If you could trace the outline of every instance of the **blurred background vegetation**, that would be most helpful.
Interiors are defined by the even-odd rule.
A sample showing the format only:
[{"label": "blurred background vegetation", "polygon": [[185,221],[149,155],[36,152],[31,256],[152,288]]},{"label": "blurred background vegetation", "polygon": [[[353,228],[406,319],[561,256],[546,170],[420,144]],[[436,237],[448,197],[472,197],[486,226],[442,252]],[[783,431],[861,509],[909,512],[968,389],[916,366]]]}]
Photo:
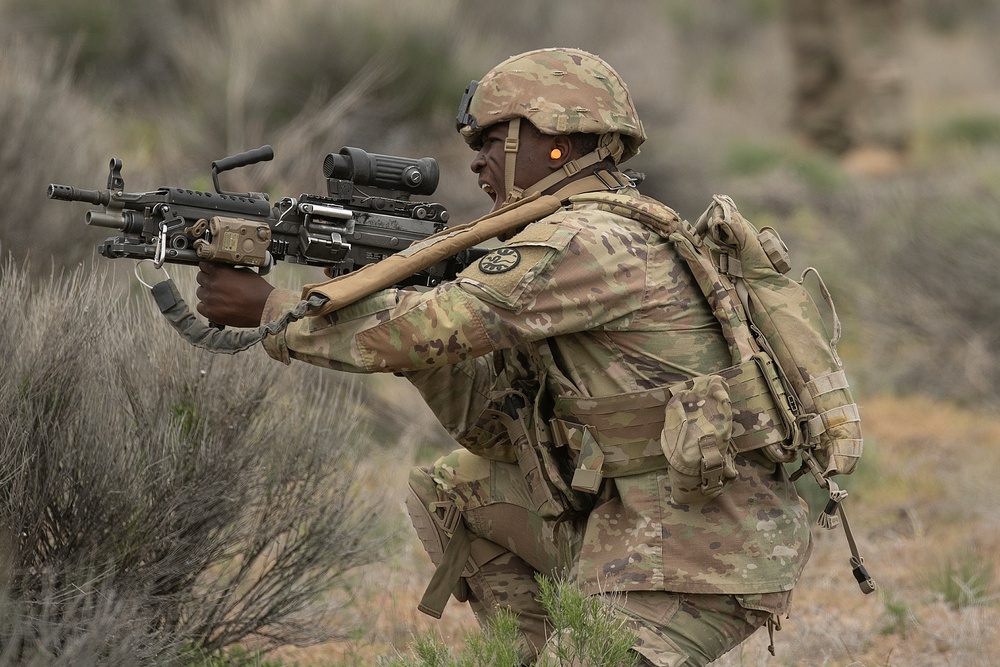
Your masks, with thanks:
[{"label": "blurred background vegetation", "polygon": [[[339,0],[143,1],[1,0],[0,201],[5,202],[0,248],[18,259],[29,257],[35,276],[90,261],[103,231],[84,227],[74,206],[44,200],[48,182],[103,188],[107,159],[122,156],[127,187],[135,192],[168,184],[207,188],[210,161],[269,142],[276,148],[275,161],[231,174],[235,186],[278,194],[322,191],[321,158],[348,143],[374,152],[438,158],[443,179],[435,198],[448,205],[454,220],[471,220],[488,208],[468,169],[470,154],[453,130],[454,107],[464,85],[507,55],[538,46],[568,43],[606,57],[629,82],[651,139],[632,166],[647,174],[645,190],[694,219],[716,191],[732,194],[751,220],[778,227],[801,265],[816,264],[827,277],[847,324],[845,347],[856,382],[870,391],[925,392],[977,405],[995,400],[1000,388],[997,278],[1000,233],[996,215],[1000,176],[1000,53],[989,40],[1000,21],[1000,8],[985,0],[854,0],[856,17],[822,16],[824,0],[785,4],[778,0],[647,0],[610,13],[601,1],[489,3],[470,0]],[[848,72],[841,87],[807,68]],[[843,138],[830,140],[833,110],[840,108]],[[888,16],[877,23],[866,6],[881,7]],[[841,44],[841,53],[824,53],[824,41]],[[871,73],[868,81],[851,82],[849,72]],[[817,25],[842,33],[816,37]]]},{"label": "blurred background vegetation", "polygon": [[[1000,406],[1000,89],[1000,5],[990,0],[640,0],[507,0],[133,0],[0,0],[0,252],[9,257],[4,286],[34,300],[71,280],[99,281],[110,303],[137,291],[130,269],[93,256],[105,232],[83,225],[84,205],[49,202],[44,191],[51,182],[104,188],[108,158],[123,157],[126,189],[137,192],[171,184],[210,190],[210,161],[270,142],[276,160],[226,175],[232,186],[279,195],[323,191],[322,158],[346,144],[381,153],[437,157],[443,170],[436,199],[449,207],[454,221],[468,221],[489,209],[468,168],[471,154],[454,131],[454,109],[465,85],[507,56],[541,46],[577,46],[606,57],[628,82],[650,138],[631,166],[646,174],[644,190],[694,220],[717,192],[731,194],[751,221],[779,229],[799,269],[818,266],[834,296],[845,331],[841,349],[863,410],[874,397],[928,397],[988,416]],[[393,405],[402,418],[389,421],[358,412],[383,445],[407,441],[406,460],[430,456],[448,444],[409,399]],[[163,325],[143,310],[144,316],[107,324],[127,338],[141,341]],[[407,392],[390,378],[361,380],[369,407]],[[317,276],[282,268],[275,279],[291,285]],[[311,384],[316,378],[293,366],[291,377]]]}]

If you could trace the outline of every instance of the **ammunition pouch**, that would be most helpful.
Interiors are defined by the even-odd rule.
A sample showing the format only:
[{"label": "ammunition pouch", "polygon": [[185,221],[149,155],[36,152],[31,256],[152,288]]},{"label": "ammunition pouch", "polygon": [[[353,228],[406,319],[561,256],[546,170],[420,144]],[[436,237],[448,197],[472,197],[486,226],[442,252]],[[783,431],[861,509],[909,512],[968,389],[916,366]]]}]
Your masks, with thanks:
[{"label": "ammunition pouch", "polygon": [[666,460],[671,492],[670,501],[678,505],[715,498],[723,492],[736,476],[734,457],[735,448],[730,438],[732,430],[732,406],[726,381],[718,375],[696,377],[691,388],[673,392],[665,408],[665,419],[660,443]]},{"label": "ammunition pouch", "polygon": [[554,417],[550,423],[555,444],[567,446],[578,455],[572,485],[575,490],[596,493],[602,480],[660,470],[668,470],[676,503],[714,497],[726,489],[726,480],[735,476],[731,458],[737,454],[758,450],[772,462],[783,463],[793,459],[800,432],[773,364],[767,355],[759,352],[745,362],[710,375],[669,386],[599,398],[560,397],[555,400]]},{"label": "ammunition pouch", "polygon": [[[555,519],[562,515],[566,509],[565,501],[554,487],[560,481],[558,475],[554,473],[551,463],[544,455],[542,448],[534,446],[534,438],[529,436],[529,425],[523,411],[507,407],[514,416],[502,411],[490,410],[484,411],[484,416],[488,416],[500,423],[506,430],[517,461],[518,466],[526,483],[534,512],[544,519]],[[514,402],[508,401],[509,407]]]}]

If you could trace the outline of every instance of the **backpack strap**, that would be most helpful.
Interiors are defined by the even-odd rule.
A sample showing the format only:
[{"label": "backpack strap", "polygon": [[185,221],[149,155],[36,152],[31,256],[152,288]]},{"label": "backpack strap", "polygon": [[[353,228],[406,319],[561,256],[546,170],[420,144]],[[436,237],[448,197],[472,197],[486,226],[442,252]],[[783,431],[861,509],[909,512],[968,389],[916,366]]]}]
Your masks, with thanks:
[{"label": "backpack strap", "polygon": [[[804,465],[792,476],[793,480],[809,471],[831,498],[819,521],[827,529],[842,523],[851,546],[853,572],[863,592],[872,593],[876,586],[864,567],[841,504],[847,494],[830,479],[832,475],[852,472],[862,452],[860,421],[836,348],[841,328],[834,312],[835,336],[826,338],[822,318],[805,287],[783,275],[790,269],[786,249],[774,230],[757,230],[741,216],[731,198],[719,194],[693,227],[680,219],[672,209],[646,197],[599,193],[582,195],[574,200],[595,202],[603,208],[635,220],[670,241],[690,269],[721,326],[732,353],[734,369],[740,367],[757,353],[773,367],[771,395],[778,410],[792,424],[788,439],[764,450],[772,461],[779,464],[801,456]],[[609,458],[600,441],[602,430],[584,422],[576,431],[573,423],[561,427],[571,447],[578,432],[584,466],[589,462],[606,466]],[[828,292],[820,281],[824,297],[833,309]],[[738,404],[739,387],[732,397],[734,410]]]},{"label": "backpack strap", "polygon": [[[829,293],[815,269],[807,269],[798,283],[785,275],[790,267],[787,250],[774,230],[765,228],[759,232],[741,215],[732,199],[723,195],[715,195],[712,203],[696,224],[696,231],[714,244],[719,262],[719,272],[733,282],[758,344],[773,359],[788,393],[796,402],[795,408],[803,427],[804,443],[823,467],[825,477],[852,472],[861,456],[862,442],[859,412],[851,394],[836,347],[840,334],[840,324]],[[801,281],[810,273],[815,274],[833,317],[834,335],[828,336],[821,314]]]}]

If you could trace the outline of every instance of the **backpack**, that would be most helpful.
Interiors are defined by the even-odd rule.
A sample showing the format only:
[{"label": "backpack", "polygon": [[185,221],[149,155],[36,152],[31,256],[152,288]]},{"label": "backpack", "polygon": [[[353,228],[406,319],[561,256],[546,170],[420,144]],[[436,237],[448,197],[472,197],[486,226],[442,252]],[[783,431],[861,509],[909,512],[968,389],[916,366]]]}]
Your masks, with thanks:
[{"label": "backpack", "polygon": [[[651,198],[589,193],[578,197],[640,222],[670,241],[691,271],[720,324],[733,356],[733,367],[712,375],[695,378],[679,388],[671,387],[661,441],[674,496],[679,502],[720,495],[734,475],[732,455],[748,448],[735,446],[733,411],[738,402],[728,394],[735,370],[752,366],[764,381],[773,404],[766,417],[783,423],[782,438],[767,437],[752,446],[776,464],[799,462],[800,466],[791,476],[793,481],[808,473],[830,496],[818,523],[829,530],[842,523],[852,552],[851,566],[862,592],[871,593],[877,588],[864,566],[841,503],[847,495],[831,478],[854,472],[863,450],[859,412],[836,348],[842,330],[829,292],[815,268],[807,268],[798,282],[786,275],[791,267],[787,248],[773,228],[757,229],[743,217],[730,197],[718,194],[692,227],[669,208]],[[834,335],[829,337],[818,307],[802,282],[813,274],[833,317]]]},{"label": "backpack", "polygon": [[[793,440],[768,452],[776,462],[787,462],[799,457],[804,461],[800,475],[810,471],[818,480],[854,472],[863,450],[859,411],[853,399],[842,363],[835,349],[842,329],[831,297],[817,270],[809,266],[797,282],[785,275],[790,269],[789,252],[774,229],[766,227],[758,232],[740,213],[730,197],[718,195],[693,228],[709,251],[722,285],[736,294],[748,329],[754,341],[771,357],[789,399],[789,408],[800,428],[793,430]],[[809,274],[815,275],[834,321],[834,335],[830,339],[816,304],[802,283]]]}]

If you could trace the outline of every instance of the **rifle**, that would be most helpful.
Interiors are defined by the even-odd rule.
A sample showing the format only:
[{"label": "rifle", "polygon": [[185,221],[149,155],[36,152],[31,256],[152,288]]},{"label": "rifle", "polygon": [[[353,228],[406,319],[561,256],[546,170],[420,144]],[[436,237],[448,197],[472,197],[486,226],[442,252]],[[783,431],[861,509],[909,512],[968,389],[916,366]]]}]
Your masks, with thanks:
[{"label": "rifle", "polygon": [[[206,261],[256,268],[262,275],[270,271],[276,261],[327,267],[331,276],[340,276],[382,259],[444,229],[450,216],[442,204],[410,201],[410,195],[432,195],[438,184],[439,172],[437,161],[428,157],[417,159],[368,153],[360,148],[345,147],[325,157],[322,168],[327,181],[327,195],[302,194],[297,198],[283,197],[272,207],[267,194],[258,192],[236,193],[221,190],[219,173],[273,159],[272,147],[268,145],[212,162],[213,193],[177,187],[162,187],[152,192],[125,193],[121,159],[112,157],[106,190],[88,190],[50,183],[46,193],[51,200],[87,202],[104,208],[86,213],[86,224],[119,230],[123,235],[109,238],[97,247],[102,257],[151,260],[158,269],[164,262],[194,265]],[[466,266],[485,254],[485,250],[473,247],[403,280],[398,286],[420,285],[431,286],[452,278]]]}]

